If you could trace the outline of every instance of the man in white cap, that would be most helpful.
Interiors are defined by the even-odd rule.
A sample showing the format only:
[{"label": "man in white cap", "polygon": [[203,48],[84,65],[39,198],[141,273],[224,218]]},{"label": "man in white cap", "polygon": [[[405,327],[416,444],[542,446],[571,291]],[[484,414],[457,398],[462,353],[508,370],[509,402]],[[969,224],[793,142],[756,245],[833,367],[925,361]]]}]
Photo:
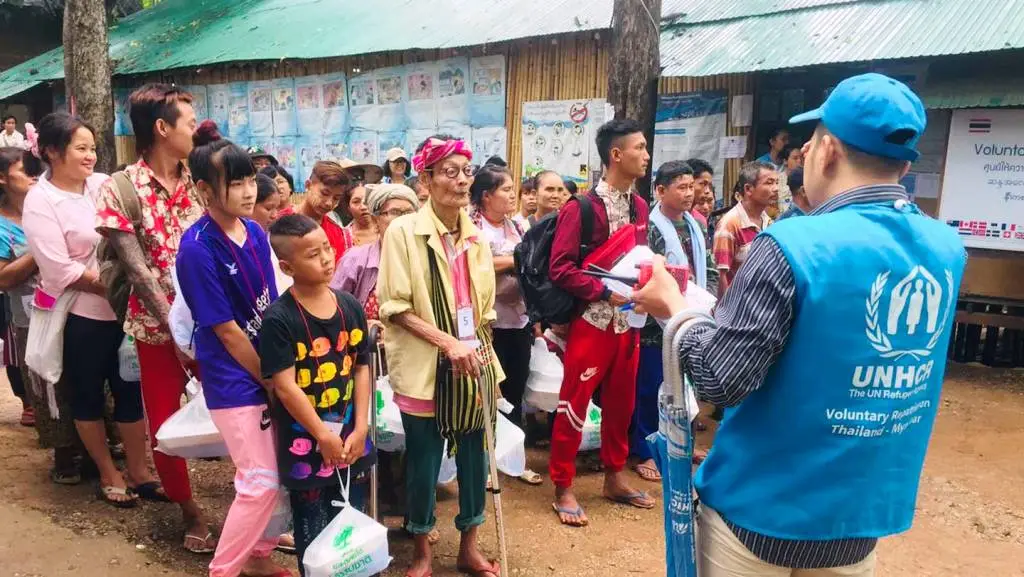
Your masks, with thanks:
[{"label": "man in white cap", "polygon": [[713,446],[694,479],[699,496],[699,563],[702,577],[776,576],[827,577],[868,577],[875,574],[875,546],[879,538],[906,531],[912,524],[920,474],[937,410],[958,291],[967,256],[956,231],[918,211],[898,182],[919,155],[915,148],[927,124],[922,101],[904,84],[880,74],[862,74],[842,81],[820,108],[793,118],[790,123],[817,122],[814,135],[804,147],[804,185],[811,210],[808,216],[775,223],[754,240],[747,260],[715,312],[716,323],[693,312],[664,268],[656,264],[654,278],[634,296],[638,307],[664,319],[677,315],[694,318],[682,336],[680,364],[703,399],[728,407]]}]

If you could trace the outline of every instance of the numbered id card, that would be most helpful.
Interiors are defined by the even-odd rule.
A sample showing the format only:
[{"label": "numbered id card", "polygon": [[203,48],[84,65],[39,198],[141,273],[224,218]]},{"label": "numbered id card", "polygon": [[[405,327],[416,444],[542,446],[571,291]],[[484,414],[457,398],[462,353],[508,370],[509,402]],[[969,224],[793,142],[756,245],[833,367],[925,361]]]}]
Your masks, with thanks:
[{"label": "numbered id card", "polygon": [[457,335],[460,341],[475,348],[479,346],[479,342],[476,338],[476,334],[474,326],[474,321],[473,312],[471,307],[465,307],[457,310],[456,318],[457,326]]},{"label": "numbered id card", "polygon": [[325,421],[324,423],[327,428],[333,433],[339,436],[342,434],[342,430],[344,425],[343,423]]}]

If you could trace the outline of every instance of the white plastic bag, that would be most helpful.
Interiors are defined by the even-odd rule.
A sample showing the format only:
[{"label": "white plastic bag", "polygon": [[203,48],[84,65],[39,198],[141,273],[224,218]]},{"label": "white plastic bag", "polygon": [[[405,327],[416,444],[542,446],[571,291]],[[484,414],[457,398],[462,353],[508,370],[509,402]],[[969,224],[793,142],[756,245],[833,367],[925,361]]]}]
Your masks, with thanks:
[{"label": "white plastic bag", "polygon": [[405,449],[405,436],[399,409],[394,401],[394,393],[390,385],[389,377],[384,376],[377,379],[377,392],[375,401],[377,437],[377,449],[386,452],[399,452]]},{"label": "white plastic bag", "polygon": [[[30,319],[27,341],[25,345],[25,361],[28,367],[48,384],[56,384],[61,377],[63,366],[63,352],[64,330],[69,309],[77,298],[78,292],[73,290],[65,290],[49,309],[40,308],[34,304]],[[51,415],[55,415],[57,410],[55,400],[50,400]]]},{"label": "white plastic bag", "polygon": [[348,483],[342,481],[341,490],[344,501],[331,503],[343,508],[320,534],[312,541],[306,550],[303,559],[306,577],[370,577],[384,571],[389,566],[392,559],[389,553],[386,527],[348,504]]},{"label": "white plastic bag", "polygon": [[119,373],[122,380],[128,382],[139,382],[141,379],[141,371],[138,358],[137,350],[134,339],[130,335],[125,335],[118,351],[119,363]]},{"label": "white plastic bag", "polygon": [[274,512],[263,533],[263,539],[269,540],[276,539],[289,530],[289,523],[293,520],[288,490],[281,486],[279,492],[277,503]]},{"label": "white plastic bag", "polygon": [[583,427],[581,444],[579,450],[582,451],[589,451],[599,449],[601,445],[601,436],[600,432],[601,426],[602,410],[591,402],[588,404],[587,415]]},{"label": "white plastic bag", "polygon": [[191,358],[195,358],[193,336],[195,328],[195,323],[191,312],[182,294],[177,275],[176,268],[172,268],[172,278],[176,294],[172,302],[168,318],[168,323],[173,338],[177,346]]},{"label": "white plastic bag", "polygon": [[213,422],[202,391],[201,391],[165,421],[156,434],[157,442],[156,449],[168,455],[186,458],[201,458],[222,457],[230,455],[222,436]]},{"label": "white plastic bag", "polygon": [[525,433],[502,414],[498,413],[497,419],[496,444],[495,450],[498,469],[503,473],[512,477],[519,477],[526,471]]},{"label": "white plastic bag", "polygon": [[564,371],[562,363],[556,355],[548,350],[545,339],[537,338],[532,348],[530,363],[530,374],[527,381],[523,399],[524,403],[546,412],[553,412],[557,409]]}]

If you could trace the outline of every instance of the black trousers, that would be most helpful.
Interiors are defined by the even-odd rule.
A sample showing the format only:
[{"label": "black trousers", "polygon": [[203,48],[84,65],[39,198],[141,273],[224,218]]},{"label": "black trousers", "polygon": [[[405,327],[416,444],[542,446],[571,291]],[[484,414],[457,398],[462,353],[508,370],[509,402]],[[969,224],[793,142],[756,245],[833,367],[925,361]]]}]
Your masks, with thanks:
[{"label": "black trousers", "polygon": [[498,359],[506,375],[506,380],[500,384],[504,398],[515,407],[508,418],[517,426],[522,426],[522,401],[529,372],[531,350],[534,340],[532,325],[528,325],[521,329],[501,329],[495,328],[493,332],[493,345]]}]

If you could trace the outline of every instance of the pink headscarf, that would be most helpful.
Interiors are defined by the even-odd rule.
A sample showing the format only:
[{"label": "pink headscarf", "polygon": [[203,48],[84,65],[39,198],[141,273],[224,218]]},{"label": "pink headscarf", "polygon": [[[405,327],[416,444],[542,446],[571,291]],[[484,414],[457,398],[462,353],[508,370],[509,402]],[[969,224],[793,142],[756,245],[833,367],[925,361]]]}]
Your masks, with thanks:
[{"label": "pink headscarf", "polygon": [[462,140],[442,140],[435,138],[430,138],[422,150],[413,157],[412,162],[413,169],[418,173],[423,171],[450,156],[458,154],[466,157],[472,161],[472,152],[469,146]]}]

